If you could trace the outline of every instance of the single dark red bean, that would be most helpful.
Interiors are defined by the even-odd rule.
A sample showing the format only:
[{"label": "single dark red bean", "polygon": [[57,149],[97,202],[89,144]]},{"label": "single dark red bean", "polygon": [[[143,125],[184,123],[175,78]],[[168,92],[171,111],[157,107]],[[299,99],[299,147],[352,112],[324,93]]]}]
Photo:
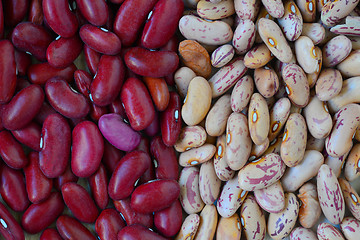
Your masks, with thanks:
[{"label": "single dark red bean", "polygon": [[63,185],[61,189],[62,195],[65,203],[70,210],[73,214],[78,220],[83,222],[90,223],[94,222],[99,214],[98,210],[93,200],[88,192],[80,185],[76,183],[70,182]]},{"label": "single dark red bean", "polygon": [[100,60],[96,75],[91,85],[90,92],[91,90],[91,98],[94,103],[99,106],[105,106],[109,104],[115,100],[121,88],[124,79],[125,67],[120,57],[118,56],[113,56],[103,55]]},{"label": "single dark red bean", "polygon": [[75,126],[72,132],[72,144],[71,163],[71,167],[73,172],[76,176],[85,178],[90,176],[96,172],[99,167],[104,151],[104,147],[103,138],[96,124],[92,122],[88,121],[84,121]]},{"label": "single dark red bean", "polygon": [[71,132],[70,127],[66,119],[59,114],[50,114],[46,119],[43,124],[42,129],[42,136],[40,145],[42,150],[39,153],[39,158],[40,168],[46,177],[52,178],[59,177],[65,170],[69,160],[70,149],[71,145]]},{"label": "single dark red bean", "polygon": [[169,86],[174,86],[175,84],[174,76],[175,72],[174,70],[174,72],[168,75],[164,76],[164,78],[166,82]]},{"label": "single dark red bean", "polygon": [[163,141],[161,136],[157,136],[152,139],[150,146],[150,151],[152,156],[156,162],[155,164],[155,168],[156,178],[159,179],[169,179],[178,180],[179,175],[178,162],[177,158],[176,153],[173,147],[169,147],[165,145]]},{"label": "single dark red bean", "polygon": [[166,51],[151,51],[147,49],[139,47],[134,47],[129,50],[125,55],[125,61],[126,65],[130,68],[130,70],[137,74],[142,76],[155,77],[162,77],[168,75],[176,70],[178,65],[179,61],[178,55],[174,52]]},{"label": "single dark red bean", "polygon": [[57,68],[63,68],[69,66],[79,55],[81,53],[83,44],[82,44],[81,40],[77,34],[70,38],[68,38],[60,37],[56,39],[48,46],[46,54],[47,59],[50,65]]},{"label": "single dark red bean", "polygon": [[40,110],[38,114],[36,115],[35,120],[38,123],[42,125],[45,120],[48,116],[52,114],[57,113],[52,107],[52,106],[45,101],[44,101]]},{"label": "single dark red bean", "polygon": [[39,154],[36,152],[31,152],[29,155],[29,164],[24,169],[25,178],[26,182],[26,187],[27,193],[29,200],[33,203],[39,203],[46,199],[50,196],[52,187],[53,185],[53,180],[48,178],[44,175],[40,169],[39,164]]},{"label": "single dark red bean", "polygon": [[0,60],[0,104],[4,104],[10,101],[15,92],[17,79],[16,76],[16,65],[14,48],[12,44],[9,40],[1,40],[0,43],[0,53],[1,51]]},{"label": "single dark red bean", "polygon": [[146,23],[141,37],[141,45],[147,48],[152,49],[158,48],[163,46],[171,39],[175,32],[178,27],[179,21],[183,14],[184,4],[182,0],[159,0],[155,6],[152,14],[150,18]]},{"label": "single dark red bean", "polygon": [[111,177],[108,188],[109,196],[114,200],[119,200],[124,199],[130,196],[133,191],[136,182],[143,174],[147,170],[149,166],[150,160],[151,162],[149,155],[144,152],[140,151],[135,151],[128,153],[121,159]]},{"label": "single dark red bean", "polygon": [[[148,181],[156,179],[154,165],[152,159],[148,159],[150,160],[149,165],[149,167],[140,178],[138,184],[136,185],[139,185],[148,182]],[[143,136],[142,135],[140,143],[136,149],[134,150],[138,150],[146,152],[150,157],[150,141],[147,137]]]},{"label": "single dark red bean", "polygon": [[45,95],[42,89],[39,85],[33,84],[23,89],[15,95],[12,99],[4,108],[2,112],[2,123],[4,127],[10,130],[15,130],[20,129],[24,127],[32,121],[40,110],[45,97]]},{"label": "single dark red bean", "polygon": [[31,85],[31,84],[27,79],[27,78],[23,76],[19,76],[19,74],[17,77],[16,92],[18,92],[27,87]]},{"label": "single dark red bean", "polygon": [[15,240],[25,240],[24,232],[21,226],[2,203],[0,203],[0,217],[2,221],[0,221],[0,233],[6,240],[10,239]]},{"label": "single dark red bean", "polygon": [[152,228],[154,224],[153,215],[154,214],[150,213],[145,214],[134,211],[131,207],[131,202],[130,198],[127,198],[122,200],[114,201],[114,205],[117,210],[122,214],[127,224],[127,225],[140,224],[150,228]]},{"label": "single dark red bean", "polygon": [[103,164],[101,164],[96,172],[91,176],[88,179],[89,184],[93,199],[95,200],[95,202],[100,209],[105,209],[109,202],[108,191],[108,179],[107,175],[106,170]]},{"label": "single dark red bean", "polygon": [[23,20],[25,16],[27,13],[29,5],[29,1],[27,0],[8,0],[3,3],[5,25],[11,27],[13,27]]},{"label": "single dark red bean", "polygon": [[100,61],[101,55],[101,54],[92,49],[85,44],[83,49],[84,49],[85,60],[91,74],[94,75],[95,75]]},{"label": "single dark red bean", "polygon": [[144,77],[143,80],[145,83],[151,95],[153,101],[158,111],[164,111],[168,105],[170,97],[168,87],[164,78],[158,78]]},{"label": "single dark red bean", "polygon": [[29,21],[39,25],[42,25],[44,18],[44,16],[42,6],[42,0],[31,0],[29,10],[28,19]]},{"label": "single dark red bean", "polygon": [[125,119],[127,119],[127,118],[123,104],[122,104],[120,96],[118,96],[109,106],[109,110],[111,113],[115,113],[118,114]]},{"label": "single dark red bean", "polygon": [[71,182],[75,182],[76,184],[79,178],[75,175],[73,173],[71,169],[71,165],[69,164],[67,164],[66,168],[63,174],[62,174],[58,177],[54,179],[54,186],[57,190],[61,191],[61,187],[66,183]]},{"label": "single dark red bean", "polygon": [[[31,56],[28,54],[22,51],[15,49],[15,57],[16,67],[18,74],[18,75],[22,76],[26,76],[27,72],[27,69],[30,67],[31,63]],[[7,61],[9,61],[8,59]]]},{"label": "single dark red bean", "polygon": [[109,173],[110,174],[112,174],[116,168],[117,164],[120,160],[125,154],[125,153],[116,148],[107,141],[105,139],[104,144],[104,152],[102,161],[104,165]]},{"label": "single dark red bean", "polygon": [[146,1],[140,0],[126,0],[120,7],[116,15],[114,22],[114,32],[118,35],[121,40],[123,45],[127,46],[131,46],[136,40],[144,23],[147,19],[148,15],[155,5],[158,0],[150,0]]},{"label": "single dark red bean", "polygon": [[149,213],[159,211],[164,209],[168,207],[179,197],[180,191],[180,187],[178,183],[174,180],[168,180],[162,179],[148,182],[137,187],[134,191],[131,196],[131,207],[136,211],[142,213]]},{"label": "single dark red bean", "polygon": [[108,7],[105,1],[106,0],[76,0],[77,6],[82,14],[90,23],[94,25],[99,26],[105,25],[106,22],[108,18],[109,12]]},{"label": "single dark red bean", "polygon": [[40,61],[46,61],[46,50],[49,45],[52,41],[52,38],[50,34],[43,26],[35,24],[31,22],[22,22],[15,27],[11,37],[12,42],[16,48],[22,51],[27,52],[31,54]]},{"label": "single dark red bean", "polygon": [[150,125],[153,120],[155,116],[155,110],[149,93],[146,87],[142,81],[136,78],[130,78],[125,81],[120,93],[121,100],[124,105],[125,111],[128,118],[131,126],[134,130],[139,131],[144,129]]},{"label": "single dark red bean", "polygon": [[59,0],[55,1],[51,0],[43,0],[42,4],[44,16],[48,24],[54,32],[63,37],[68,38],[74,36],[79,26],[77,19],[74,13],[73,14],[69,8],[68,0]]},{"label": "single dark red bean", "polygon": [[181,227],[182,223],[182,208],[179,200],[176,200],[171,206],[167,208],[157,212],[155,212],[154,217],[154,224],[156,228],[163,236],[167,237],[171,237],[178,233]]},{"label": "single dark red bean", "polygon": [[117,239],[117,235],[120,230],[126,226],[125,222],[124,221],[118,212],[114,209],[106,209],[101,212],[101,213],[97,219],[95,225],[95,230],[97,233],[100,239],[107,239],[111,240],[112,239],[116,240]]},{"label": "single dark red bean", "polygon": [[40,240],[62,240],[61,236],[60,235],[57,230],[52,228],[49,228],[44,230],[40,237]]},{"label": "single dark red bean", "polygon": [[144,136],[142,136],[141,139],[140,143],[136,148],[135,150],[143,151],[149,155],[150,157],[150,142],[149,138],[148,138]]},{"label": "single dark red bean", "polygon": [[52,192],[49,198],[42,202],[37,204],[30,205],[23,215],[21,219],[21,224],[24,230],[31,234],[34,234],[40,232],[45,229],[54,222],[63,211],[64,209],[64,204],[60,192]]},{"label": "single dark red bean", "polygon": [[160,117],[161,135],[164,143],[168,146],[173,146],[176,142],[180,134],[182,122],[181,121],[181,108],[182,104],[180,96],[175,92],[171,92],[170,95],[170,99],[169,103],[167,107],[164,111],[160,113]]},{"label": "single dark red bean", "polygon": [[159,114],[156,110],[155,112],[155,115],[153,120],[148,127],[144,129],[145,134],[150,137],[152,137],[156,135],[157,135],[157,134],[160,130]]},{"label": "single dark red bean", "polygon": [[165,45],[160,48],[161,51],[171,51],[176,52],[178,51],[179,41],[177,37],[175,36],[177,35],[173,35],[172,39],[171,37],[170,39]]},{"label": "single dark red bean", "polygon": [[128,239],[137,240],[145,239],[148,240],[165,240],[167,239],[158,234],[141,225],[136,224],[134,225],[126,226],[126,227],[119,231],[118,235],[117,240],[130,240]]},{"label": "single dark red bean", "polygon": [[90,110],[90,106],[89,102],[83,94],[76,92],[71,87],[65,80],[60,77],[53,77],[46,82],[45,89],[46,96],[48,101],[54,109],[64,116],[68,118],[80,118],[84,117],[88,114]]},{"label": "single dark red bean", "polygon": [[0,155],[3,160],[8,166],[12,168],[19,169],[23,168],[28,164],[28,160],[20,143],[16,141],[9,131],[4,130],[0,132]]},{"label": "single dark red bean", "polygon": [[31,123],[27,125],[23,128],[17,130],[11,131],[12,135],[21,143],[27,146],[36,151],[40,151],[41,150],[40,146],[41,132],[41,126],[36,123],[37,122],[32,121]]},{"label": "single dark red bean", "polygon": [[97,238],[84,226],[78,221],[74,218],[64,215],[62,215],[57,219],[56,224],[57,229],[61,236],[64,240],[84,239],[91,240],[97,240]]},{"label": "single dark red bean", "polygon": [[90,108],[90,115],[91,119],[95,122],[99,122],[98,121],[102,115],[108,114],[108,110],[107,106],[98,106],[93,103],[91,103]]},{"label": "single dark red bean", "polygon": [[92,78],[91,74],[83,70],[82,70],[79,69],[74,72],[74,79],[78,90],[87,98],[89,98],[90,88],[92,80]]},{"label": "single dark red bean", "polygon": [[30,66],[28,70],[28,74],[27,74],[30,81],[35,84],[44,85],[48,79],[58,76],[69,82],[73,80],[74,71],[75,72],[77,68],[74,63],[69,66],[64,68],[56,68],[52,67],[49,63],[45,62],[45,63],[34,64]]},{"label": "single dark red bean", "polygon": [[3,199],[8,206],[13,210],[18,212],[22,212],[27,208],[30,203],[26,191],[25,180],[22,171],[13,169],[5,165],[2,165],[0,172],[1,177],[0,182],[0,193]]}]

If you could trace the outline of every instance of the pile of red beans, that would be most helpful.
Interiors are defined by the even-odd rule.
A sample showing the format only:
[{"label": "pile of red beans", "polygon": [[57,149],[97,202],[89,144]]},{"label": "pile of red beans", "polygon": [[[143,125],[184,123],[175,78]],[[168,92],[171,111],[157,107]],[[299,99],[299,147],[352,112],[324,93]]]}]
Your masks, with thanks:
[{"label": "pile of red beans", "polygon": [[41,234],[40,239],[97,239],[96,234],[102,239],[166,239],[177,235],[182,223],[182,208],[178,199],[180,191],[178,181],[179,173],[177,156],[173,147],[181,130],[181,98],[175,91],[169,91],[174,84],[174,72],[178,69],[179,59],[177,55],[178,41],[174,35],[184,9],[183,0],[7,0],[0,3],[0,62],[0,193],[5,204],[0,203],[0,234],[6,239],[25,240],[25,234]]}]

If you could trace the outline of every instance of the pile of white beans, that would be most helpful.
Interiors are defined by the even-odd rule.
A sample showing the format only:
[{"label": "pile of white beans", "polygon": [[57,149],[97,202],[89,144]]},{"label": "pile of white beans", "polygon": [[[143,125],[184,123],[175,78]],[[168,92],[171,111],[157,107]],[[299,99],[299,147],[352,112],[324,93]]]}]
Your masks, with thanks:
[{"label": "pile of white beans", "polygon": [[360,179],[360,9],[356,8],[360,0],[336,0],[332,2],[324,0],[298,0],[294,1],[266,0],[184,0],[187,9],[179,23],[179,30],[186,40],[180,43],[179,52],[183,65],[175,74],[175,80],[178,91],[184,99],[181,115],[185,124],[174,147],[179,153],[179,164],[183,167],[179,181],[181,187],[180,200],[186,216],[181,229],[176,239],[241,239],[264,239],[268,237],[275,239],[360,239],[360,198],[353,186]]}]

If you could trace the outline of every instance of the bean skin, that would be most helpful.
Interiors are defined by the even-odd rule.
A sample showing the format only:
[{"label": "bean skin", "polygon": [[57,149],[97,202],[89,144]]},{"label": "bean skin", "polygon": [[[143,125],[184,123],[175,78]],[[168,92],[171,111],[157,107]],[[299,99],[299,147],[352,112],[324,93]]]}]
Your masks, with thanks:
[{"label": "bean skin", "polygon": [[8,40],[3,40],[1,41],[0,42],[0,50],[2,54],[1,53],[0,60],[0,73],[1,71],[0,78],[0,104],[3,104],[9,102],[15,92],[17,78],[16,80],[16,71],[15,52],[14,47],[10,41]]}]

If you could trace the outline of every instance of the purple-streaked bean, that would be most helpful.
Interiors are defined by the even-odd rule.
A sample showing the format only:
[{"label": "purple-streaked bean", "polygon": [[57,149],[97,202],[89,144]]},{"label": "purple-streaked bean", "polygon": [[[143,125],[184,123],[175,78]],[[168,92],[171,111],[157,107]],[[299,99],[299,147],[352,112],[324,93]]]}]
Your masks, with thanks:
[{"label": "purple-streaked bean", "polygon": [[313,135],[308,135],[307,143],[306,148],[306,150],[318,150],[316,151],[322,152],[324,148],[325,144],[325,139],[317,139],[312,136]]},{"label": "purple-streaked bean", "polygon": [[236,112],[240,113],[248,104],[253,93],[254,89],[254,83],[253,79],[250,75],[246,75],[238,80],[234,87],[234,88],[231,94],[231,109],[235,112]]},{"label": "purple-streaked bean", "polygon": [[360,166],[360,144],[358,143],[356,144],[354,144],[351,150],[346,161],[344,172],[345,178],[349,181],[351,182],[358,178],[360,175],[360,170],[359,172]]},{"label": "purple-streaked bean", "polygon": [[186,167],[198,165],[207,161],[211,159],[214,155],[216,151],[216,147],[212,144],[208,143],[206,143],[199,147],[193,148],[185,152],[182,152],[179,157],[179,165],[183,167]]},{"label": "purple-streaked bean", "polygon": [[25,240],[24,233],[23,229],[13,216],[1,202],[0,205],[0,224],[1,224],[0,228],[0,232],[2,236],[6,239],[23,240]]},{"label": "purple-streaked bean", "polygon": [[62,238],[66,240],[77,239],[84,239],[95,240],[97,239],[87,228],[74,218],[70,217],[66,215],[61,215],[56,221],[56,227],[58,231]]},{"label": "purple-streaked bean", "polygon": [[273,184],[263,189],[256,190],[254,191],[254,195],[258,204],[262,207],[261,208],[268,212],[273,213],[277,213],[282,211],[285,207],[285,200],[284,191],[282,185],[280,181],[278,181]]},{"label": "purple-streaked bean", "polygon": [[227,163],[226,158],[225,152],[226,142],[226,134],[223,134],[217,138],[216,145],[216,150],[214,158],[214,166],[215,172],[218,178],[222,181],[227,181],[231,179],[232,179],[235,174],[235,171],[231,169]]},{"label": "purple-streaked bean", "polygon": [[244,234],[247,239],[262,240],[265,238],[266,230],[266,225],[265,216],[262,210],[257,203],[254,196],[249,194],[243,203],[240,210],[240,219]]},{"label": "purple-streaked bean", "polygon": [[[307,36],[308,37],[313,41],[314,45],[316,45],[323,41],[325,37],[325,28],[319,23],[304,23],[301,35],[303,36]],[[308,4],[309,4],[313,2],[309,1]]]},{"label": "purple-streaked bean", "polygon": [[276,101],[276,102],[270,111],[270,124],[268,137],[270,142],[274,140],[280,133],[286,122],[288,118],[289,117],[291,104],[288,98],[284,97]]},{"label": "purple-streaked bean", "polygon": [[360,95],[356,93],[360,90],[360,77],[353,77],[343,81],[343,85],[341,90],[339,94],[333,98],[328,101],[328,105],[330,110],[330,112],[336,112],[342,108],[344,106],[351,103],[360,103]]},{"label": "purple-streaked bean", "polygon": [[215,236],[216,228],[218,221],[218,217],[216,209],[217,208],[213,205],[206,205],[203,209],[200,214],[200,223],[194,239],[195,240],[207,239],[211,239]]},{"label": "purple-streaked bean", "polygon": [[197,11],[198,15],[204,19],[216,20],[228,17],[234,14],[235,13],[234,2],[229,0],[224,0],[217,3],[210,2],[208,1],[202,0],[198,2],[197,7]]},{"label": "purple-streaked bean", "polygon": [[251,98],[249,105],[248,119],[250,136],[253,142],[257,145],[261,145],[267,138],[269,130],[269,125],[270,121],[269,110],[267,106],[266,102],[263,96],[258,93],[254,93]]},{"label": "purple-streaked bean", "polygon": [[325,145],[328,154],[334,157],[339,157],[345,154],[351,149],[352,145],[352,138],[360,121],[360,106],[357,104],[348,104],[340,109],[335,115],[334,120],[335,121],[333,129],[330,135],[326,138]]},{"label": "purple-streaked bean", "polygon": [[232,112],[231,107],[231,98],[229,94],[226,94],[219,98],[209,111],[206,118],[205,125],[206,131],[208,135],[213,136],[219,136],[223,134],[225,132],[227,120],[229,116]]},{"label": "purple-streaked bean", "polygon": [[217,178],[214,168],[213,160],[210,160],[206,162],[202,164],[201,164],[199,176],[199,186],[200,194],[201,198],[205,204],[209,204],[209,205],[213,204],[220,194],[221,180]]},{"label": "purple-streaked bean", "polygon": [[241,235],[241,225],[239,216],[236,212],[235,214],[228,218],[220,217],[216,231],[216,239],[240,239]]},{"label": "purple-streaked bean", "polygon": [[192,79],[189,85],[184,105],[182,107],[181,114],[182,118],[187,125],[191,126],[196,125],[204,119],[210,108],[211,102],[212,92],[210,85],[206,79],[202,77],[196,77]]},{"label": "purple-streaked bean", "polygon": [[314,0],[296,0],[296,3],[301,13],[304,22],[314,22],[314,21],[316,17],[316,1]]},{"label": "purple-streaked bean", "polygon": [[260,145],[253,144],[250,155],[249,160],[251,161],[256,159],[260,157],[268,148],[270,143],[268,138],[266,138],[266,140]]},{"label": "purple-streaked bean", "polygon": [[237,26],[233,36],[232,45],[234,46],[236,53],[240,55],[244,54],[251,48],[254,43],[255,39],[255,34],[256,30],[255,29],[255,25],[253,21],[246,19],[248,20],[240,20],[239,24]]},{"label": "purple-streaked bean", "polygon": [[16,141],[9,131],[4,130],[0,132],[0,155],[3,161],[10,167],[16,169],[24,168],[28,163],[28,158],[27,158],[23,149],[20,143]]},{"label": "purple-streaked bean", "polygon": [[345,160],[349,152],[348,152],[343,155],[344,156],[337,157],[333,157],[329,155],[327,155],[327,156],[324,163],[328,165],[332,170],[336,177],[339,178],[340,175],[342,171],[343,165],[344,167]]},{"label": "purple-streaked bean", "polygon": [[118,232],[118,237],[116,238],[120,240],[133,239],[138,239],[157,240],[165,240],[168,238],[165,238],[149,229],[141,225],[137,224],[133,225],[128,225]]},{"label": "purple-streaked bean", "polygon": [[345,240],[343,236],[340,231],[337,228],[330,224],[325,222],[321,223],[317,226],[317,238],[320,240],[325,240],[329,239],[334,240]]},{"label": "purple-streaked bean", "polygon": [[329,166],[324,163],[320,168],[317,177],[317,188],[320,205],[323,213],[327,219],[329,221],[334,224],[339,224],[344,217],[345,211],[345,204],[343,196],[338,180],[333,172]]},{"label": "purple-streaked bean", "polygon": [[180,230],[178,234],[175,238],[175,240],[193,240],[200,224],[200,219],[199,215],[195,214],[190,214],[185,218],[183,222]]},{"label": "purple-streaked bean", "polygon": [[194,126],[186,126],[182,128],[178,138],[174,146],[175,150],[178,152],[183,152],[195,147],[199,147],[203,145],[205,143],[207,136],[206,132],[204,128],[198,125]]},{"label": "purple-streaked bean", "polygon": [[360,218],[360,199],[358,194],[355,189],[351,186],[349,182],[344,179],[340,178],[338,180],[341,188],[342,194],[343,194],[346,205],[350,211],[353,217],[355,217],[358,221]]},{"label": "purple-streaked bean", "polygon": [[239,18],[244,20],[248,19],[252,21],[254,21],[256,17],[260,7],[260,2],[258,1],[253,0],[245,2],[245,4],[243,1],[239,0],[234,0],[234,5],[236,13]]},{"label": "purple-streaked bean", "polygon": [[55,39],[48,47],[46,52],[46,56],[47,60],[51,66],[58,68],[63,68],[68,66],[78,57],[82,50],[83,46],[82,42],[78,35],[74,35],[74,36],[70,38],[66,38],[62,37]]},{"label": "purple-streaked bean", "polygon": [[290,235],[290,240],[318,240],[316,233],[311,230],[303,227],[297,227],[293,229]]},{"label": "purple-streaked bean", "polygon": [[261,95],[266,98],[269,98],[275,95],[279,88],[279,80],[278,76],[275,71],[271,68],[267,66],[263,66],[265,67],[256,68],[254,72],[254,78],[256,87]]},{"label": "purple-streaked bean", "polygon": [[360,232],[360,222],[356,219],[352,217],[348,217],[344,218],[340,225],[340,228],[342,232],[346,239],[355,239],[359,236]]},{"label": "purple-streaked bean", "polygon": [[262,2],[265,8],[270,15],[275,18],[279,18],[283,17],[285,11],[284,9],[284,5],[282,1],[274,0],[262,0]]},{"label": "purple-streaked bean", "polygon": [[311,183],[305,183],[299,190],[298,198],[299,198],[302,204],[301,205],[299,211],[299,222],[303,227],[308,228],[312,228],[316,223],[318,221],[321,214],[322,213],[318,199],[317,189],[315,185]]},{"label": "purple-streaked bean", "polygon": [[315,88],[316,94],[320,101],[327,101],[333,98],[339,94],[342,88],[343,80],[341,74],[338,70],[329,68],[326,68],[321,71],[316,82]]},{"label": "purple-streaked bean", "polygon": [[295,48],[296,58],[299,64],[303,69],[305,73],[309,74],[314,73],[317,69],[318,66],[317,61],[318,63],[315,47],[313,42],[309,37],[305,36],[300,36],[295,42]]},{"label": "purple-streaked bean", "polygon": [[355,50],[350,53],[347,58],[345,58],[342,62],[337,65],[337,68],[341,73],[343,77],[347,77],[348,78],[358,76],[360,75],[360,70],[356,67],[359,66],[360,54],[360,50]]},{"label": "purple-streaked bean", "polygon": [[296,223],[298,217],[299,209],[299,203],[294,193],[285,193],[285,209],[278,213],[270,213],[267,224],[267,230],[269,235],[274,239],[282,239],[286,237],[290,234]]},{"label": "purple-streaked bean", "polygon": [[112,113],[110,114],[106,114],[101,117],[100,118],[98,123],[99,129],[106,140],[107,140],[115,147],[123,151],[131,151],[135,149],[139,144],[141,139],[140,134],[132,129],[129,125],[125,123],[123,119],[119,114]]},{"label": "purple-streaked bean", "polygon": [[126,224],[119,213],[114,209],[106,209],[101,212],[101,213],[96,220],[95,224],[95,228],[96,232],[99,236],[100,239],[117,239],[117,235],[120,230],[126,226]]},{"label": "purple-streaked bean", "polygon": [[303,19],[300,11],[294,1],[290,0],[291,1],[287,1],[284,5],[284,15],[280,18],[278,19],[278,23],[279,25],[282,29],[286,38],[290,41],[294,41],[299,38],[300,34],[301,35],[303,23]]},{"label": "purple-streaked bean", "polygon": [[176,200],[171,206],[165,209],[158,211],[154,213],[154,225],[161,235],[165,236],[166,237],[171,237],[175,235],[178,233],[181,227],[182,223],[182,209],[179,200]]},{"label": "purple-streaked bean", "polygon": [[213,67],[219,68],[224,66],[229,62],[231,61],[235,53],[235,51],[232,45],[228,44],[225,44],[215,49],[211,55],[211,62]]},{"label": "purple-streaked bean", "polygon": [[196,77],[196,73],[195,75],[194,71],[187,67],[182,67],[176,71],[174,77],[175,83],[177,87],[178,92],[182,98],[186,97],[187,91],[188,91],[188,87],[190,83],[191,80]]},{"label": "purple-streaked bean", "polygon": [[281,178],[285,171],[286,166],[278,154],[271,153],[260,158],[250,163],[241,169],[238,174],[238,180],[240,188],[241,188],[247,191],[252,191],[264,188],[271,185],[277,181]]},{"label": "purple-streaked bean", "polygon": [[287,168],[281,180],[284,190],[288,192],[294,192],[300,187],[307,181],[316,176],[320,167],[324,162],[324,158],[322,154],[315,150],[306,150],[303,157],[300,163],[293,167]]},{"label": "purple-streaked bean", "polygon": [[108,189],[108,179],[106,169],[103,164],[100,164],[100,165],[97,171],[92,175],[88,178],[88,180],[93,199],[97,205],[100,209],[105,209],[109,202]]},{"label": "purple-streaked bean", "polygon": [[0,79],[0,104],[4,104],[10,101],[15,92],[16,88],[17,79],[16,76],[17,68],[15,58],[15,52],[14,47],[10,41],[8,40],[2,40],[4,41],[0,41],[0,50],[2,53],[0,60],[0,68],[1,72]]},{"label": "purple-streaked bean", "polygon": [[173,146],[176,142],[179,136],[181,129],[181,108],[181,100],[179,95],[175,92],[170,92],[170,99],[166,109],[160,114],[160,123],[162,138],[164,142],[167,146]]},{"label": "purple-streaked bean", "polygon": [[248,124],[247,118],[244,114],[240,113],[232,113],[229,117],[227,122],[226,137],[225,158],[228,165],[232,170],[239,170],[244,166],[248,159],[250,155],[252,142],[251,141]]},{"label": "purple-streaked bean", "polygon": [[250,50],[248,51],[244,57],[244,65],[249,68],[254,69],[264,66],[272,59],[274,55],[270,52],[269,48],[263,43],[254,47]]},{"label": "purple-streaked bean", "polygon": [[332,67],[336,65],[342,61],[350,54],[352,47],[351,41],[347,37],[343,35],[340,35],[333,38],[328,42],[326,44],[323,48],[323,65],[326,67]]},{"label": "purple-streaked bean", "polygon": [[332,26],[334,25],[350,14],[358,4],[358,0],[353,1],[349,1],[341,0],[342,1],[330,2],[325,2],[321,11],[321,21],[327,26]]},{"label": "purple-streaked bean", "polygon": [[107,5],[105,1],[103,0],[90,1],[88,0],[76,0],[77,6],[79,9],[81,13],[87,21],[94,25],[99,26],[105,25],[107,20],[108,20],[109,10]]}]

